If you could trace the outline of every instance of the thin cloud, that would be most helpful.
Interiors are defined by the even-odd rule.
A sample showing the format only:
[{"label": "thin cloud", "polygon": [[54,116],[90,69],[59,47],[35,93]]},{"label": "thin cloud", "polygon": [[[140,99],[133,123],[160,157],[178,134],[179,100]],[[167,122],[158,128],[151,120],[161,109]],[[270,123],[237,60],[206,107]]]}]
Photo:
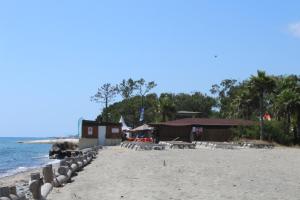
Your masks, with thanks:
[{"label": "thin cloud", "polygon": [[288,29],[289,33],[296,37],[300,38],[300,22],[294,22],[296,23],[292,23],[288,25]]}]

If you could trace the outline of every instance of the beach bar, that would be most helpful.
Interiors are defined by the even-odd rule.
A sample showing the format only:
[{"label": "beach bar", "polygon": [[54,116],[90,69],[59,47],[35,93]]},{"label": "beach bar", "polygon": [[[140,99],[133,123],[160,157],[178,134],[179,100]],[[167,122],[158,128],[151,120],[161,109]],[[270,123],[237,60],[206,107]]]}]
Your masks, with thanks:
[{"label": "beach bar", "polygon": [[222,119],[200,118],[185,118],[181,119],[159,123],[154,123],[150,125],[155,127],[155,134],[157,138],[161,141],[168,141],[175,140],[186,141],[191,142],[196,140],[199,141],[217,141],[221,142],[228,141],[232,139],[233,133],[232,128],[240,126],[249,126],[254,125],[253,121],[246,120],[232,119]]},{"label": "beach bar", "polygon": [[98,145],[106,146],[107,145],[119,145],[121,142],[121,123],[117,123],[103,122],[87,120],[83,120],[80,122],[79,131],[79,137],[80,135],[79,144],[79,148],[81,149],[90,147]]}]

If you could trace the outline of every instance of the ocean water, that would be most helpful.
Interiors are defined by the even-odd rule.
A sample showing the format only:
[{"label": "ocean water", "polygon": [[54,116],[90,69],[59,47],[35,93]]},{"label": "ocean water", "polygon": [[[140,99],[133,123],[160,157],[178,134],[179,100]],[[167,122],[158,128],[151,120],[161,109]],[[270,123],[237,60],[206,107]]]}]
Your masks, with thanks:
[{"label": "ocean water", "polygon": [[9,176],[21,172],[40,167],[45,165],[56,161],[48,159],[48,153],[51,145],[45,144],[21,144],[16,142],[20,141],[24,141],[40,139],[42,138],[24,138],[0,137],[0,177]]}]

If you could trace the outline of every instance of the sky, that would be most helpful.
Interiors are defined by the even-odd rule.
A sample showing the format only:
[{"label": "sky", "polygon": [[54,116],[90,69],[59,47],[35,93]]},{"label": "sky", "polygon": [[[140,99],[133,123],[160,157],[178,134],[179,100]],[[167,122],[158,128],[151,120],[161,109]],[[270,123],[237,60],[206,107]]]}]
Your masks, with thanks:
[{"label": "sky", "polygon": [[131,78],[136,79],[143,78],[149,81],[155,81],[158,85],[152,92],[188,92],[199,91],[209,94],[210,86],[224,79],[231,78],[241,81],[256,73],[258,69],[274,75],[285,74],[300,74],[300,0],[250,0],[246,1],[234,0],[221,1],[217,0],[141,0],[81,1],[71,0],[31,1],[1,0],[0,8],[0,136],[32,136],[41,137],[77,134],[78,118],[94,119],[101,110],[103,105],[90,102],[90,96],[96,93],[98,87],[105,83],[117,84],[123,79]]}]

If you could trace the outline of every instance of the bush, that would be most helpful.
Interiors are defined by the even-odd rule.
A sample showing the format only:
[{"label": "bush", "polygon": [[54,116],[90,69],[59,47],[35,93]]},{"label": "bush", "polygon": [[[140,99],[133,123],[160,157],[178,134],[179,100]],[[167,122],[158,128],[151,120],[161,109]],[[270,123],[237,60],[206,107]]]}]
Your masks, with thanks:
[{"label": "bush", "polygon": [[[265,140],[274,141],[280,144],[287,145],[288,145],[292,144],[293,140],[293,136],[289,133],[285,133],[284,130],[284,126],[283,122],[273,120],[271,121],[265,121],[264,124],[264,138]],[[259,139],[260,137],[260,128],[258,124],[254,126],[245,127],[241,126],[233,129],[233,138],[234,140],[238,140],[243,138],[250,139]]]},{"label": "bush", "polygon": [[233,138],[234,140],[238,140],[242,138],[251,139],[259,139],[259,134],[260,136],[259,130],[259,126],[250,126],[246,127],[242,126],[240,126],[236,128],[233,128]]},{"label": "bush", "polygon": [[284,124],[283,122],[279,121],[271,120],[273,121],[266,121],[264,124],[264,129],[265,139],[268,139],[276,142],[280,144],[286,145],[290,145],[293,141],[293,136],[289,133],[285,133]]}]

